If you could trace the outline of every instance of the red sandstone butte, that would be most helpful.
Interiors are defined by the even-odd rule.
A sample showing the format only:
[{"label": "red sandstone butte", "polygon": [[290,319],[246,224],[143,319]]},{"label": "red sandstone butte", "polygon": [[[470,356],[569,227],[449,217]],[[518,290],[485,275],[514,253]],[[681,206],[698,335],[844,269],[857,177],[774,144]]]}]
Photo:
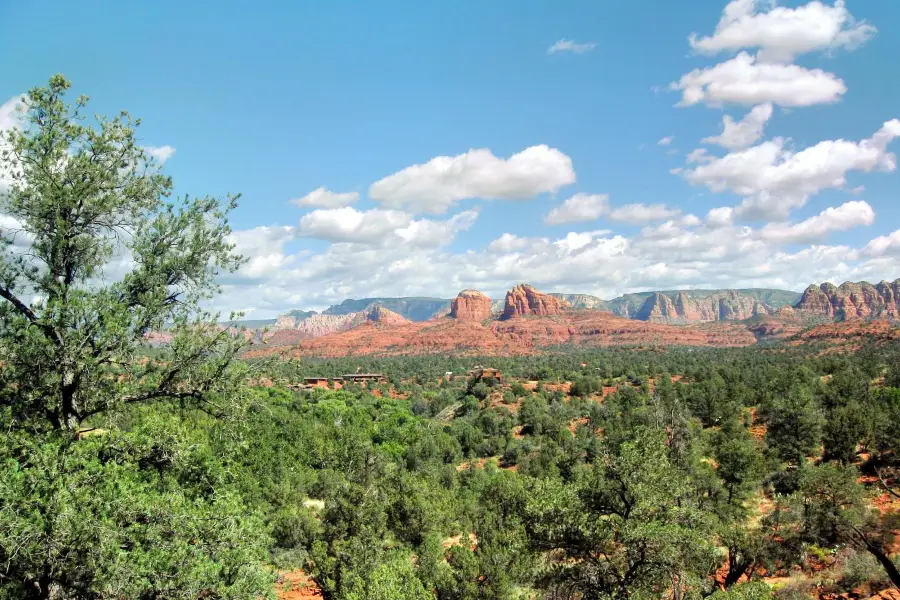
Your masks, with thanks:
[{"label": "red sandstone butte", "polygon": [[492,302],[490,298],[478,290],[468,289],[460,292],[457,297],[451,301],[450,313],[450,317],[455,319],[481,322],[491,318],[491,310]]},{"label": "red sandstone butte", "polygon": [[520,284],[508,291],[505,300],[505,305],[502,318],[507,319],[525,316],[548,316],[561,315],[565,309],[569,308],[568,303],[558,298],[540,292],[528,284]]}]

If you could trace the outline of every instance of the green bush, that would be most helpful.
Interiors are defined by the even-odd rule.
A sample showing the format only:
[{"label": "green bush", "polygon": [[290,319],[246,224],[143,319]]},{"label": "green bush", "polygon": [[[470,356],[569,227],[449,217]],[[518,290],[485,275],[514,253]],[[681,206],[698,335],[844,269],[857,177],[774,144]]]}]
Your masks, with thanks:
[{"label": "green bush", "polygon": [[849,592],[861,587],[866,584],[874,584],[878,585],[887,581],[885,573],[874,557],[868,553],[861,553],[853,552],[846,560],[840,583],[843,588]]}]

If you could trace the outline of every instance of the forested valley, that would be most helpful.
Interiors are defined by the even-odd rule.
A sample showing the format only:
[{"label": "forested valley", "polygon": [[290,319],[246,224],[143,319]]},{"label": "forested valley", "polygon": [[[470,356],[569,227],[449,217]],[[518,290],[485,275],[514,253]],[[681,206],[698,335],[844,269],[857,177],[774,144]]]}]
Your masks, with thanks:
[{"label": "forested valley", "polygon": [[[136,122],[127,113],[91,124],[82,114],[87,98],[66,104],[67,81],[59,75],[28,95],[28,129],[9,135],[1,157],[14,182],[5,195],[0,282],[0,599],[238,599],[308,597],[348,600],[441,599],[785,599],[866,597],[900,586],[897,538],[900,523],[900,346],[872,339],[845,350],[779,343],[741,349],[645,348],[585,349],[551,348],[529,357],[434,356],[243,360],[246,339],[200,307],[219,290],[215,278],[241,265],[229,241],[228,213],[238,198],[173,198],[171,182],[137,144]],[[384,374],[382,383],[299,386],[305,377],[332,378],[361,371]],[[164,328],[174,336],[168,346],[150,349],[146,335]],[[500,370],[501,378],[467,374],[476,364]]]}]

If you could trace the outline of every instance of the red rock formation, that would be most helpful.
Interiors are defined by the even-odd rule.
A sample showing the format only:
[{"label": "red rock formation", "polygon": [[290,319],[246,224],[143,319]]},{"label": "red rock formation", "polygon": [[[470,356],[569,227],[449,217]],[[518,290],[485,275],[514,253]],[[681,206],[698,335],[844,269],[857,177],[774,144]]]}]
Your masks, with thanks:
[{"label": "red rock formation", "polygon": [[[298,339],[317,337],[340,331],[346,330],[366,320],[365,313],[352,313],[343,315],[315,314],[303,319],[299,319],[290,323],[285,319],[277,322],[275,330],[269,333],[269,338]],[[281,332],[293,332],[278,335]]]},{"label": "red rock formation", "polygon": [[410,322],[408,319],[378,304],[374,304],[364,313],[367,321],[384,325],[393,325]]},{"label": "red rock formation", "polygon": [[691,297],[685,292],[678,293],[674,298],[658,292],[650,295],[635,317],[640,320],[656,322],[679,324],[719,321],[742,320],[757,316],[770,315],[775,312],[772,308],[751,297],[735,291],[727,291],[700,298]]},{"label": "red rock formation", "polygon": [[900,279],[893,282],[883,281],[876,285],[865,282],[846,282],[837,287],[829,283],[825,283],[819,286],[810,285],[794,308],[807,318],[823,318],[843,320],[880,318],[893,319],[900,319]]},{"label": "red rock formation", "polygon": [[[744,346],[756,343],[756,337],[746,327],[721,323],[679,326],[638,321],[599,311],[569,311],[544,317],[516,318],[491,322],[487,327],[480,322],[463,319],[441,319],[425,322],[407,322],[387,324],[365,323],[349,330],[299,342],[289,353],[298,356],[342,356],[350,354],[486,354],[503,355],[530,354],[547,347],[565,344],[592,346],[632,345],[637,346]],[[259,356],[278,351],[272,348],[253,350],[247,356]]]},{"label": "red rock formation", "polygon": [[449,316],[456,319],[474,321],[480,322],[491,318],[492,301],[488,296],[477,290],[468,289],[460,292],[456,298],[451,301],[451,304]]},{"label": "red rock formation", "polygon": [[550,316],[562,314],[563,310],[568,307],[568,303],[555,297],[540,292],[528,284],[519,284],[507,292],[502,318],[507,319],[532,315],[537,316]]}]

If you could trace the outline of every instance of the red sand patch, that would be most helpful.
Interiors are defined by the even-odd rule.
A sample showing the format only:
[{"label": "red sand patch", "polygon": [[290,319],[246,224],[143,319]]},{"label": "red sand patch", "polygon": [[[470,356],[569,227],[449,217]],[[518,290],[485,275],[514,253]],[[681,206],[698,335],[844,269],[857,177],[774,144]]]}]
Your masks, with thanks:
[{"label": "red sand patch", "polygon": [[278,587],[277,598],[280,600],[320,600],[324,598],[318,586],[300,569],[282,574],[282,581]]},{"label": "red sand patch", "polygon": [[[458,535],[446,538],[442,542],[443,549],[448,549],[455,546],[459,546],[463,545],[463,538],[462,534],[458,534]],[[477,538],[475,533],[469,533],[467,537],[467,545],[470,550],[474,550],[477,545]]]}]

